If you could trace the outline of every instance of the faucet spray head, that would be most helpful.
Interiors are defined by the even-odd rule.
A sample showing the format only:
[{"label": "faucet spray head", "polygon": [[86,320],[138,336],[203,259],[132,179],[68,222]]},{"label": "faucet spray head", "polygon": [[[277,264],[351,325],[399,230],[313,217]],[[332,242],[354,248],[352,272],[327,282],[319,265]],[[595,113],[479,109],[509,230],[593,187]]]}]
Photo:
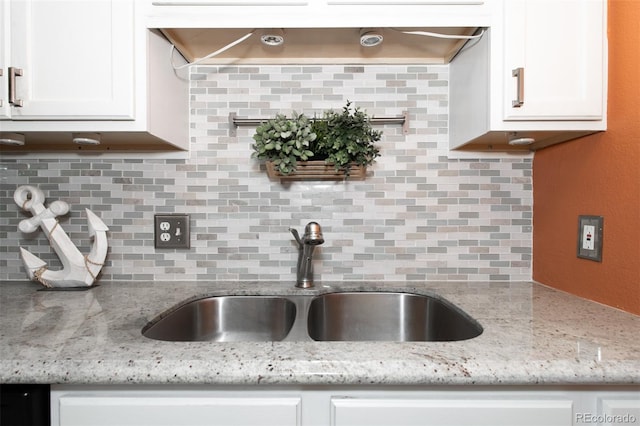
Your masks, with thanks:
[{"label": "faucet spray head", "polygon": [[319,245],[324,243],[324,239],[322,233],[320,225],[316,222],[309,222],[305,228],[305,233],[303,237],[304,244],[315,245]]}]

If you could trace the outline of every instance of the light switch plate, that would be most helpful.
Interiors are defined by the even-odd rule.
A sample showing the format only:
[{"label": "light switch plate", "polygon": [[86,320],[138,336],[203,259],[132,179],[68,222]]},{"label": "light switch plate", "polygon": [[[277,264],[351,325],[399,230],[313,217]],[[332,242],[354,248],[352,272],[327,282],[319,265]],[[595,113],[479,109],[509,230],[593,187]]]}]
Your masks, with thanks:
[{"label": "light switch plate", "polygon": [[190,220],[189,215],[181,214],[156,214],[154,222],[154,230],[155,248],[181,248],[190,249],[190,228],[189,224]]},{"label": "light switch plate", "polygon": [[603,219],[602,216],[579,215],[577,257],[602,262]]}]

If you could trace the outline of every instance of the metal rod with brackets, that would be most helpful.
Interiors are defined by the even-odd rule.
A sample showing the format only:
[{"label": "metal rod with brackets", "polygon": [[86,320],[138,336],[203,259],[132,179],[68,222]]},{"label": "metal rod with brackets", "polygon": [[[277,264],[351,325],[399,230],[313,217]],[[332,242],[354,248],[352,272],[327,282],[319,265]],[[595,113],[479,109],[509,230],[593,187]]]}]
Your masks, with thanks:
[{"label": "metal rod with brackets", "polygon": [[[244,118],[237,117],[236,113],[229,113],[229,136],[233,137],[237,136],[237,127],[244,126],[257,126],[269,120],[268,119]],[[393,124],[401,124],[405,135],[409,133],[409,116],[408,111],[403,111],[402,115],[391,117],[373,117],[370,119],[371,123],[376,125]]]}]

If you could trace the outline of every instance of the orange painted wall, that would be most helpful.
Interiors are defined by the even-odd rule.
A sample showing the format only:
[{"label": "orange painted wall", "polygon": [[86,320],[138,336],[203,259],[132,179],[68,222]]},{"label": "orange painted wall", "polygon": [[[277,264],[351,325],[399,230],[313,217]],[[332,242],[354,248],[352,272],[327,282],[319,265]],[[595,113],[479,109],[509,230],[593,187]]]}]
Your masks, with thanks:
[{"label": "orange painted wall", "polygon": [[[534,187],[533,276],[534,280],[558,289],[640,315],[640,29],[640,0],[609,0],[608,20],[609,62],[608,131],[537,151],[534,157],[533,176]],[[604,215],[603,258],[601,263],[577,258],[578,215]]]}]

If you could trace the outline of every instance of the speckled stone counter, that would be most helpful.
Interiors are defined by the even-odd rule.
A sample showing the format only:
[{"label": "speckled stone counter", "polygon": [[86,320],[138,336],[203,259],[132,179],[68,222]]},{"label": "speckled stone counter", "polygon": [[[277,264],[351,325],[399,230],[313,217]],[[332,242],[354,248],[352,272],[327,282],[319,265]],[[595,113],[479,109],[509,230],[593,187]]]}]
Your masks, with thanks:
[{"label": "speckled stone counter", "polygon": [[[102,282],[100,286],[87,291],[64,292],[38,291],[39,285],[28,282],[2,282],[0,286],[0,383],[138,384],[285,385],[427,385],[636,384],[640,384],[640,317],[629,314],[531,283],[388,283],[384,285],[360,283],[326,283],[311,290],[298,290],[288,283],[200,283],[180,282],[128,283]],[[434,294],[453,302],[481,323],[485,331],[477,338],[455,342],[247,342],[233,343],[156,341],[141,336],[141,328],[162,312],[186,299],[202,296],[228,294],[283,294],[318,293],[340,290],[373,290],[377,289]]]}]

